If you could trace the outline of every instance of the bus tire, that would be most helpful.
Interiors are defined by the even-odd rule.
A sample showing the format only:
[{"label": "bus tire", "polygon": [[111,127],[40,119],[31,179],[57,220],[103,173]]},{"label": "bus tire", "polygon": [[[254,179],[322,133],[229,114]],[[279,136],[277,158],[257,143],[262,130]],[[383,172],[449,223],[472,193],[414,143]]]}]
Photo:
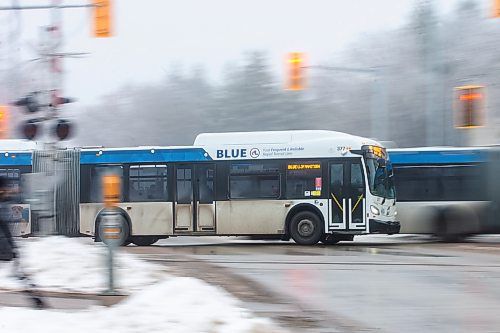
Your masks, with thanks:
[{"label": "bus tire", "polygon": [[149,246],[153,244],[159,240],[157,237],[149,236],[135,236],[133,237],[132,238],[132,243],[137,246]]},{"label": "bus tire", "polygon": [[462,233],[460,233],[456,225],[457,225],[458,221],[454,221],[452,217],[454,215],[452,209],[442,209],[436,214],[435,223],[435,234],[441,242],[448,243],[455,243],[463,241],[465,237]]},{"label": "bus tire", "polygon": [[[128,221],[126,217],[122,214],[120,214],[120,224],[121,222],[123,232],[120,240],[118,243],[119,246],[125,246],[129,244],[130,244],[130,226]],[[102,235],[100,233],[100,221],[101,217],[99,213],[96,219],[95,228],[95,240],[101,242],[105,242],[103,239]]]},{"label": "bus tire", "polygon": [[302,211],[293,216],[290,223],[289,230],[290,234],[292,238],[297,244],[304,245],[312,245],[316,244],[320,240],[323,235],[322,225],[320,218],[316,214],[309,211]]}]

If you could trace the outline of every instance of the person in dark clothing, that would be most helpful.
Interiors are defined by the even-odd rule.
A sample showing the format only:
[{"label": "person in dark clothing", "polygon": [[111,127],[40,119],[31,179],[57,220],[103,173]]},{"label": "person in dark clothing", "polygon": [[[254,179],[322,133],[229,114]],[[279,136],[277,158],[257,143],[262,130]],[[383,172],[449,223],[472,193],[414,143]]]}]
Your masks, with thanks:
[{"label": "person in dark clothing", "polygon": [[47,305],[36,292],[36,285],[32,282],[30,277],[20,268],[19,257],[16,245],[9,226],[12,214],[11,213],[10,202],[14,196],[14,191],[6,178],[0,176],[0,261],[14,261],[15,276],[27,287],[23,291],[31,300],[33,302],[33,306],[38,309],[43,309],[47,307]]},{"label": "person in dark clothing", "polygon": [[0,177],[0,261],[10,261],[16,258],[17,249],[9,226],[10,218],[10,210],[9,201],[12,196],[12,191],[5,177]]}]

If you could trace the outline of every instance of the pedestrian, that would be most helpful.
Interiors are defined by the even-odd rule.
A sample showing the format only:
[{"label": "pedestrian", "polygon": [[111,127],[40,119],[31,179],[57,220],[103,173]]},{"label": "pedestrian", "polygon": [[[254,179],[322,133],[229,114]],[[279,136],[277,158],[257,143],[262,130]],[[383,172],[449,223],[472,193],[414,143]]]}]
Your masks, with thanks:
[{"label": "pedestrian", "polygon": [[6,178],[0,175],[0,261],[11,261],[17,257],[17,249],[9,225],[10,221],[11,211],[9,203],[12,197],[12,190],[9,186],[8,182]]},{"label": "pedestrian", "polygon": [[19,254],[11,232],[9,224],[12,216],[10,204],[15,192],[10,185],[7,178],[0,176],[0,261],[13,261],[14,263],[15,276],[24,284],[26,288],[23,292],[32,300],[34,308],[41,309],[48,307],[43,300],[39,297],[35,291],[37,288],[28,275],[21,269],[19,261]]}]

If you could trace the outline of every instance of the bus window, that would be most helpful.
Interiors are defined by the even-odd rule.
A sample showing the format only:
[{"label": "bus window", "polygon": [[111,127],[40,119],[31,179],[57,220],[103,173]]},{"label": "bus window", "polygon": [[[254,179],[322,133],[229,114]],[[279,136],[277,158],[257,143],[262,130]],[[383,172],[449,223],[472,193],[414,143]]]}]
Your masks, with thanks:
[{"label": "bus window", "polygon": [[213,203],[215,197],[214,192],[214,166],[210,165],[200,165],[197,170],[198,174],[199,190],[199,200],[200,204],[209,204]]},{"label": "bus window", "polygon": [[21,201],[20,184],[21,180],[20,177],[21,173],[20,169],[2,169],[4,168],[0,169],[0,176],[3,177],[7,178],[9,187],[12,192],[12,197],[9,199],[14,203],[20,203]]},{"label": "bus window", "polygon": [[294,163],[287,164],[286,183],[286,195],[288,199],[294,199],[305,198],[313,196],[321,196],[322,192],[321,190],[322,176],[321,163],[316,161],[317,162],[308,162]]},{"label": "bus window", "polygon": [[167,169],[166,165],[130,165],[129,186],[129,202],[168,201],[167,173]]},{"label": "bus window", "polygon": [[344,182],[344,165],[342,164],[331,164],[330,169],[330,179],[331,183],[330,187],[333,195],[334,194],[337,198],[342,198],[344,194],[343,192]]},{"label": "bus window", "polygon": [[243,199],[266,198],[277,198],[280,196],[279,175],[232,175],[230,178],[230,199]]},{"label": "bus window", "polygon": [[[90,202],[98,203],[103,202],[102,185],[102,177],[107,174],[114,174],[119,176],[123,180],[123,166],[119,166],[113,165],[115,166],[96,166],[91,169],[90,192]],[[120,201],[123,201],[124,187],[123,181],[121,183],[121,188]]]},{"label": "bus window", "polygon": [[487,193],[481,188],[480,173],[480,166],[476,165],[436,165],[432,166],[395,166],[394,169],[396,187],[399,201],[458,201],[456,200],[468,201],[487,200]]},{"label": "bus window", "polygon": [[232,163],[230,168],[229,187],[229,197],[232,199],[247,199],[270,198],[279,198],[281,194],[280,183],[279,165],[275,162],[262,162],[250,162]]},{"label": "bus window", "polygon": [[[362,168],[360,163],[352,163],[351,166],[351,185],[354,191],[358,193],[358,194],[362,194],[364,191],[364,185]],[[382,182],[381,184],[383,188],[384,187],[384,183]]]},{"label": "bus window", "polygon": [[176,172],[177,174],[176,181],[177,187],[177,203],[182,204],[189,204],[193,201],[192,178],[192,172],[191,168],[177,168]]}]

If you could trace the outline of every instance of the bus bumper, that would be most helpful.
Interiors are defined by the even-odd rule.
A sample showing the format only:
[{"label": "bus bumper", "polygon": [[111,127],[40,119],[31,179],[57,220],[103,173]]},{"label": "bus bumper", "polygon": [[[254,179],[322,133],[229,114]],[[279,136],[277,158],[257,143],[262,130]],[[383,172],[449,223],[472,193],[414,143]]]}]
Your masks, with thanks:
[{"label": "bus bumper", "polygon": [[370,219],[369,221],[370,233],[390,234],[394,234],[399,233],[400,229],[400,222],[398,221],[383,221],[374,219]]}]

